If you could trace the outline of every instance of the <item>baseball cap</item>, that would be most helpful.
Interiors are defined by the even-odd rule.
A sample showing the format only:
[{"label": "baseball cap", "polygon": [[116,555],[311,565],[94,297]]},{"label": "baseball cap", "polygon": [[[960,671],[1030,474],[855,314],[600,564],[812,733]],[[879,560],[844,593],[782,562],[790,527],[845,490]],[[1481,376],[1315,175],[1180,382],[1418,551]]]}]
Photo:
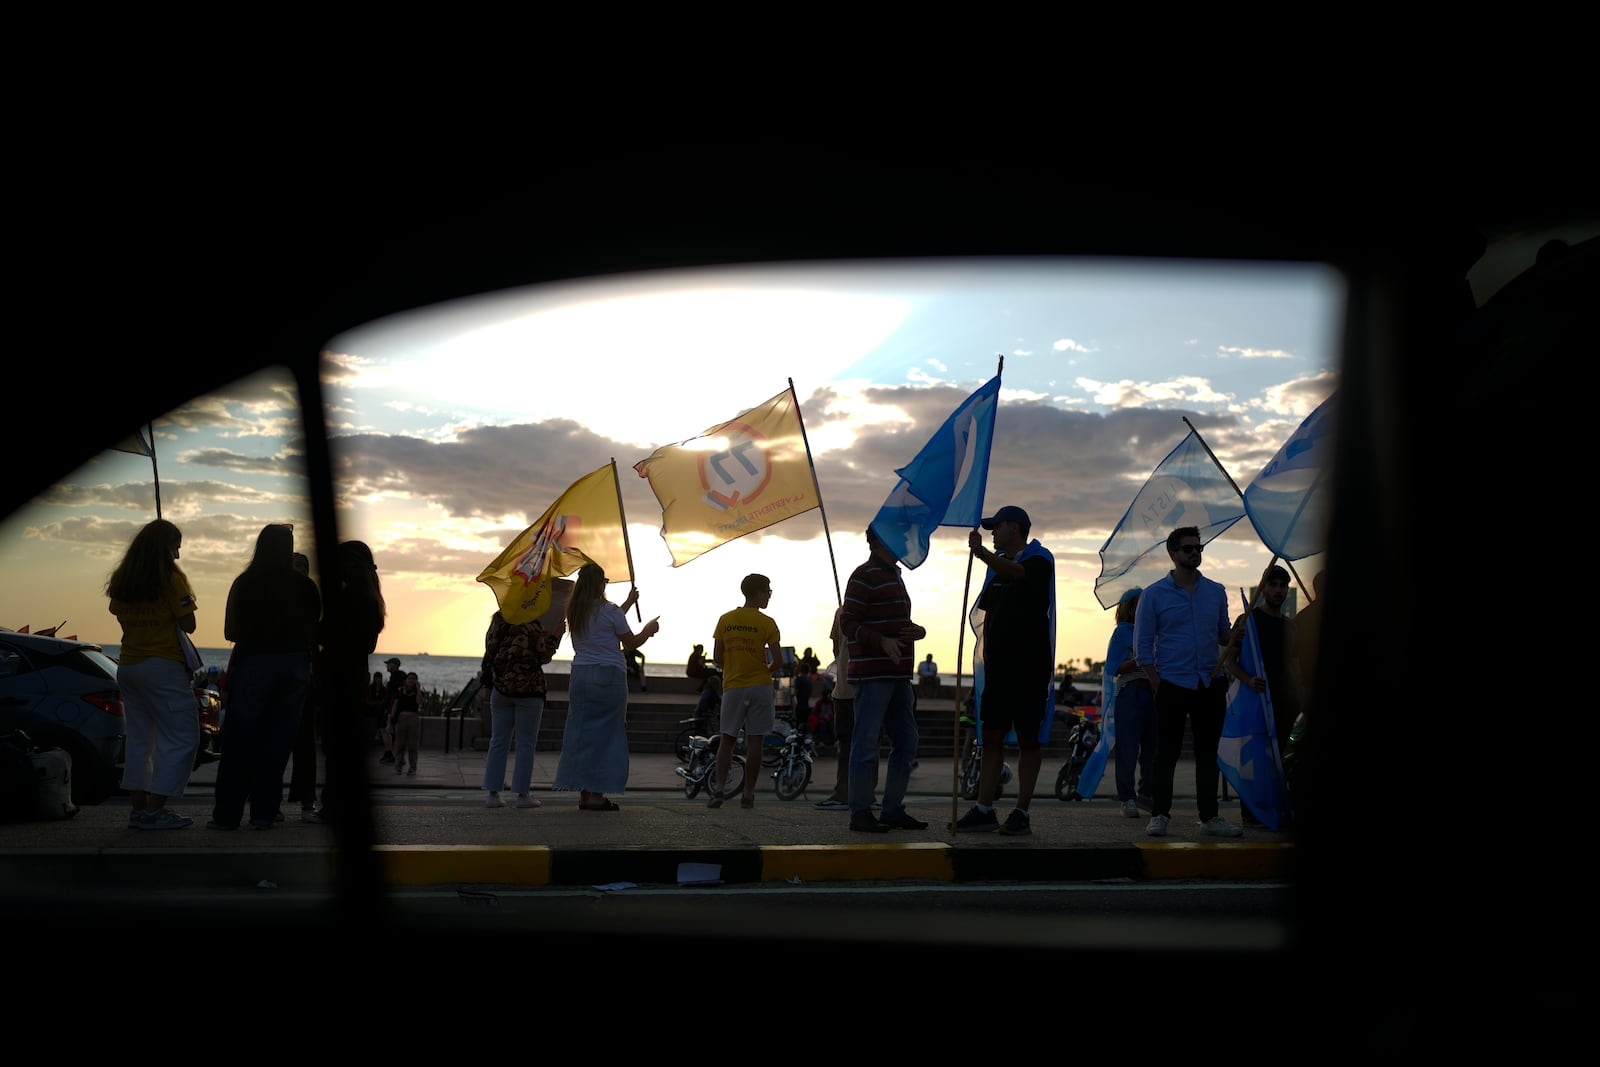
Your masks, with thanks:
[{"label": "baseball cap", "polygon": [[401,664],[401,660],[396,657],[391,657],[385,661],[385,665],[395,665],[397,666]]},{"label": "baseball cap", "polygon": [[1031,522],[1027,514],[1022,508],[1008,505],[1000,508],[994,516],[981,520],[981,527],[987,530],[993,530],[998,523],[1005,522],[1014,522],[1031,527]]}]

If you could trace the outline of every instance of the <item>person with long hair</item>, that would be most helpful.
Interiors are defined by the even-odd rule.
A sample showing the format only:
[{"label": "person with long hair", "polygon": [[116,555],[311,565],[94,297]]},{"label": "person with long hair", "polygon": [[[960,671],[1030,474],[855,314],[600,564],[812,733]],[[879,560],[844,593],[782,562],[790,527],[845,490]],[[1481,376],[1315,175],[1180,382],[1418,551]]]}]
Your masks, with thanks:
[{"label": "person with long hair", "polygon": [[516,753],[511,782],[518,808],[541,807],[540,801],[529,794],[538,733],[546,700],[547,684],[542,665],[551,661],[566,630],[563,620],[554,634],[544,630],[538,619],[513,624],[507,621],[501,611],[494,611],[485,638],[485,653],[481,661],[480,678],[490,687],[491,735],[481,787],[487,791],[485,806],[493,809],[505,806],[499,792],[505,787],[505,769],[511,738],[515,735]]},{"label": "person with long hair", "polygon": [[323,732],[324,746],[329,755],[321,808],[305,818],[313,822],[334,822],[348,807],[362,800],[361,785],[340,770],[358,762],[358,757],[339,758],[339,738],[357,739],[361,729],[353,722],[346,723],[341,717],[365,713],[369,659],[386,622],[386,607],[372,551],[365,542],[352,540],[339,543],[334,562],[335,579],[323,602],[323,617],[317,630],[319,650],[315,668],[319,691],[318,700],[324,717]]},{"label": "person with long hair", "polygon": [[255,830],[273,830],[283,801],[283,779],[305,714],[311,674],[311,650],[321,609],[320,596],[311,578],[295,569],[293,527],[275,522],[260,529],[251,561],[230,587],[225,610],[224,637],[235,645],[230,660],[230,700],[223,723],[222,756],[217,775],[213,813],[208,829],[238,830],[248,801],[250,825]]},{"label": "person with long hair", "polygon": [[1157,730],[1154,700],[1149,680],[1137,664],[1133,649],[1134,625],[1142,588],[1134,587],[1122,593],[1115,611],[1115,626],[1109,642],[1102,678],[1102,708],[1112,708],[1115,737],[1115,778],[1117,797],[1122,815],[1129,818],[1139,818],[1141,800],[1148,807],[1150,800],[1149,787],[1153,778]]},{"label": "person with long hair", "polygon": [[572,639],[573,655],[569,685],[568,712],[553,789],[580,792],[579,809],[587,811],[616,811],[619,807],[606,794],[623,792],[630,768],[625,716],[628,694],[626,654],[639,647],[659,630],[659,619],[652,618],[635,634],[628,625],[625,613],[636,605],[640,593],[633,586],[620,607],[605,599],[606,574],[598,564],[588,563],[579,570],[567,608],[567,627]]},{"label": "person with long hair", "polygon": [[172,522],[158,518],[142,527],[107,580],[105,590],[122,631],[117,679],[124,705],[126,736],[122,786],[130,795],[129,829],[170,830],[191,826],[194,820],[166,807],[169,798],[182,795],[191,774],[200,736],[198,707],[182,641],[196,630],[196,597],[178,562],[183,534]]}]

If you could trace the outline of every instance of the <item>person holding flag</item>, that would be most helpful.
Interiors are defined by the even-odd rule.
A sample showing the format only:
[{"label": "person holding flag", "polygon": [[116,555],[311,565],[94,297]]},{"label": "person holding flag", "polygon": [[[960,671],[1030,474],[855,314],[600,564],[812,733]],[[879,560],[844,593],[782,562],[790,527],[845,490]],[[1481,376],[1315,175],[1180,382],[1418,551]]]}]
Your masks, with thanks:
[{"label": "person holding flag", "polygon": [[[993,550],[985,549],[980,531],[969,532],[969,548],[989,568],[973,614],[980,639],[974,656],[981,661],[976,703],[983,748],[977,803],[955,823],[957,832],[997,831],[1006,835],[1025,835],[1031,832],[1029,807],[1042,760],[1041,735],[1046,736],[1053,711],[1054,644],[1054,566],[1052,554],[1037,540],[1030,540],[1031,521],[1025,509],[1007,505],[980,524],[992,534]],[[993,807],[1000,785],[1004,743],[1013,733],[1019,748],[1017,805],[1001,825]]]},{"label": "person holding flag", "polygon": [[[1288,750],[1290,732],[1300,711],[1300,687],[1292,665],[1297,623],[1281,611],[1289,593],[1290,575],[1284,567],[1274,564],[1265,571],[1259,604],[1252,609],[1249,618],[1255,629],[1260,658],[1258,662],[1247,664],[1241,655],[1241,645],[1231,645],[1223,661],[1228,672],[1240,685],[1265,696],[1263,706],[1267,714],[1269,735],[1275,739],[1277,754],[1274,764],[1277,780],[1281,781],[1282,757]],[[1246,791],[1240,789],[1241,818],[1247,828],[1267,826],[1262,813],[1252,810]],[[1236,625],[1243,627],[1246,616],[1240,616]]]}]

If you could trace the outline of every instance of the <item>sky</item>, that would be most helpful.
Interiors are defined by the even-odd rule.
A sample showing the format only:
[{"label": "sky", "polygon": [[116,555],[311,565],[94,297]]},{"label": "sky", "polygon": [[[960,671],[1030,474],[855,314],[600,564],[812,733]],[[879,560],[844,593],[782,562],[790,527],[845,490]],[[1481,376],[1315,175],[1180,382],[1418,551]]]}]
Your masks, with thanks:
[{"label": "sky", "polygon": [[[327,340],[324,379],[344,535],[372,544],[390,613],[379,652],[478,656],[495,597],[475,577],[579,476],[616,460],[642,617],[660,616],[661,632],[642,649],[651,662],[683,662],[695,642],[710,645],[717,616],[741,603],[739,580],[751,571],[770,575],[782,642],[830,661],[828,631],[838,592],[867,555],[863,532],[906,464],[965,396],[1005,367],[984,511],[1018,504],[1057,561],[1057,663],[1103,659],[1114,620],[1093,595],[1101,547],[1157,464],[1194,426],[1242,491],[1309,412],[1334,392],[1345,293],[1339,275],[1324,265],[1053,259],[816,264],[628,275],[488,295],[384,319]],[[287,373],[265,371],[154,420],[161,512],[184,532],[181,563],[198,593],[198,645],[220,648],[227,588],[247,563],[263,523],[293,521],[301,551],[312,543],[296,397]],[[0,524],[0,627],[49,627],[98,643],[120,642],[103,583],[134,532],[157,514],[150,458],[107,451]],[[632,466],[660,446],[694,437],[783,391],[791,382],[800,401],[823,507],[728,543],[675,568],[660,534],[661,506]],[[969,569],[966,530],[941,527],[925,564],[904,573],[916,620],[929,630],[916,658],[931,652],[944,673],[971,672],[971,636],[961,622],[982,584],[982,563]],[[1203,572],[1226,585],[1235,614],[1271,557],[1245,518],[1207,547]],[[1321,561],[1308,556],[1293,567],[1308,587]]]}]

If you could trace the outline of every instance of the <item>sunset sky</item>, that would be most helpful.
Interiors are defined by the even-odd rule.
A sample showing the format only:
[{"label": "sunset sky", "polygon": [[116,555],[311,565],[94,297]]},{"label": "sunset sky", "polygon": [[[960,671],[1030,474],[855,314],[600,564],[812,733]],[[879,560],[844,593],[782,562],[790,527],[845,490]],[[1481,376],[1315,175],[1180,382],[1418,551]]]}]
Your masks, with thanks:
[{"label": "sunset sky", "polygon": [[[1344,293],[1337,273],[1318,265],[1003,260],[758,268],[602,279],[493,295],[383,320],[326,341],[325,381],[345,534],[372,544],[390,613],[380,652],[478,655],[494,595],[475,576],[577,478],[614,458],[620,475],[642,617],[661,616],[661,633],[643,648],[650,661],[683,662],[694,642],[709,644],[717,615],[739,604],[739,578],[755,570],[771,576],[783,644],[815,647],[824,663],[835,594],[866,555],[862,533],[905,465],[950,412],[1004,362],[1003,387],[985,509],[1022,505],[1057,561],[1058,661],[1101,659],[1114,621],[1093,596],[1100,548],[1156,464],[1195,426],[1242,490],[1308,413],[1334,391]],[[225,597],[265,522],[293,521],[302,551],[311,543],[296,400],[287,373],[251,377],[155,420],[161,511],[184,531],[181,564],[198,591],[199,645],[221,647]],[[659,446],[692,437],[783,391],[791,379],[800,402],[824,507],[722,546],[675,569],[660,535],[660,505],[632,466]],[[38,629],[64,622],[63,634],[113,644],[121,638],[103,593],[105,578],[134,532],[157,513],[149,458],[107,451],[0,526],[0,627]],[[971,636],[962,637],[962,609],[982,584],[979,563],[966,593],[966,531],[941,528],[927,563],[905,573],[915,617],[931,634],[917,649],[953,674],[959,644],[970,675]],[[1203,571],[1228,586],[1233,609],[1271,557],[1244,519],[1208,549]],[[1321,563],[1313,556],[1294,565],[1307,585]]]}]

